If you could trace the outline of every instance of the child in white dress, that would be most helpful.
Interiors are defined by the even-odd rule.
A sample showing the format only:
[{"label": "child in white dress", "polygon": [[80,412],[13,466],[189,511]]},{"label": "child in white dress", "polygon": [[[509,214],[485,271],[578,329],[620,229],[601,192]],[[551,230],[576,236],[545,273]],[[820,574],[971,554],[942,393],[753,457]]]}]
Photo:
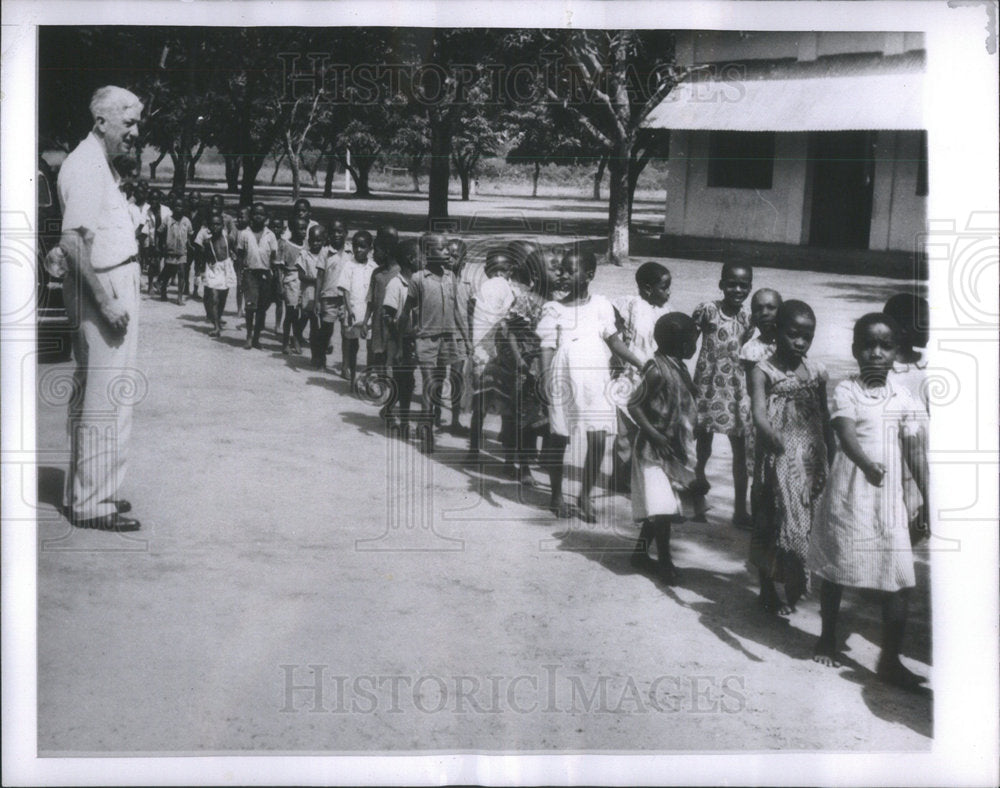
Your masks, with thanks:
[{"label": "child in white dress", "polygon": [[585,522],[597,522],[590,496],[604,455],[607,435],[616,433],[616,405],[610,390],[610,362],[612,353],[640,370],[643,364],[624,344],[618,336],[613,306],[606,297],[588,292],[596,270],[596,258],[592,251],[571,250],[561,259],[554,296],[565,291],[566,299],[549,301],[544,306],[537,327],[546,379],[545,394],[548,399],[551,433],[557,445],[551,446],[548,463],[551,483],[550,508],[561,518],[569,515],[562,498],[563,467],[550,456],[561,442],[563,451],[575,429],[586,432],[587,447],[579,505],[579,515]]},{"label": "child in white dress", "polygon": [[809,568],[823,580],[820,593],[822,632],[814,651],[814,660],[827,666],[839,666],[835,628],[844,586],[882,591],[883,643],[876,674],[887,683],[911,689],[926,680],[903,667],[899,657],[915,575],[903,489],[904,461],[922,494],[926,492],[927,474],[926,457],[917,436],[923,408],[890,375],[897,353],[899,329],[892,317],[872,312],[855,323],[852,351],[861,372],[840,383],[835,390],[831,419],[841,447],[832,464],[823,498],[818,508],[809,547]]}]

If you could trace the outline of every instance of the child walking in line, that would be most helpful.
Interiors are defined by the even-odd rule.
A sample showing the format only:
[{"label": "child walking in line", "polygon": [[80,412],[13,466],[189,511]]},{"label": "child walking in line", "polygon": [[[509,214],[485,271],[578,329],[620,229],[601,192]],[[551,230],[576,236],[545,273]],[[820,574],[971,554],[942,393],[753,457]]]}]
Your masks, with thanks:
[{"label": "child walking in line", "polygon": [[338,286],[344,300],[344,320],[342,326],[342,342],[343,352],[342,377],[349,380],[353,391],[356,383],[357,365],[357,357],[360,340],[365,334],[364,316],[367,296],[372,274],[377,267],[375,262],[368,259],[374,242],[369,232],[362,230],[355,233],[352,239],[353,259],[349,260],[342,268],[339,275]]},{"label": "child walking in line", "polygon": [[[278,240],[282,274],[282,298],[285,309],[282,331],[282,353],[299,355],[301,351],[300,321],[301,317],[301,286],[298,263],[302,250],[309,221],[304,217],[295,216],[289,223],[289,237]],[[291,349],[288,348],[291,340]]]},{"label": "child walking in line", "polygon": [[[644,364],[652,358],[656,350],[653,333],[657,319],[667,313],[671,287],[671,275],[668,269],[659,263],[648,262],[639,266],[634,277],[639,292],[614,301],[622,341]],[[631,365],[626,365],[615,375],[622,387],[615,392],[621,404],[618,408],[618,429],[613,448],[615,488],[627,492],[629,487],[631,454],[637,429],[627,410],[627,404],[642,374]]]},{"label": "child walking in line", "polygon": [[899,659],[907,618],[910,593],[916,582],[903,488],[903,466],[907,465],[922,495],[927,491],[927,461],[917,434],[924,415],[923,407],[890,375],[898,350],[899,327],[891,317],[875,312],[859,319],[854,326],[852,352],[859,365],[859,373],[839,383],[834,392],[833,423],[841,449],[835,456],[810,540],[809,567],[823,581],[820,593],[822,631],[814,650],[814,660],[826,666],[840,666],[836,627],[844,586],[879,590],[882,601],[883,637],[876,673],[883,682],[911,690],[927,679],[910,672]]},{"label": "child walking in line", "polygon": [[324,253],[319,259],[320,269],[317,280],[317,291],[319,303],[319,330],[310,336],[312,353],[317,363],[317,367],[326,370],[328,351],[336,325],[343,322],[345,318],[344,299],[338,285],[341,270],[350,258],[350,253],[345,248],[347,233],[346,225],[342,219],[334,218],[326,234],[327,242]]},{"label": "child walking in line", "polygon": [[498,396],[504,387],[497,366],[497,336],[502,322],[516,299],[510,281],[514,267],[514,260],[506,247],[496,247],[487,252],[485,263],[485,279],[481,284],[472,308],[471,333],[471,369],[470,380],[471,402],[470,439],[469,445],[470,459],[476,460],[483,441],[483,421],[487,413],[498,413],[502,420],[510,415],[508,411],[510,406]]},{"label": "child walking in line", "polygon": [[243,269],[246,323],[246,349],[261,348],[260,337],[273,290],[273,280],[272,267],[277,259],[278,249],[276,237],[266,225],[267,217],[265,206],[261,203],[255,203],[251,209],[249,226],[240,233],[237,245],[237,260]]},{"label": "child walking in line", "polygon": [[390,396],[383,409],[386,416],[393,419],[392,424],[403,440],[408,440],[410,433],[409,421],[412,399],[415,388],[415,372],[417,367],[416,348],[416,339],[410,319],[404,312],[408,296],[411,277],[419,267],[420,249],[417,239],[408,239],[399,243],[396,249],[396,274],[386,285],[386,293],[381,309],[380,319],[385,323],[387,362],[391,369],[394,384]]},{"label": "child walking in line", "polygon": [[[826,398],[827,372],[821,363],[805,358],[815,333],[816,319],[812,309],[803,301],[789,300],[782,304],[777,315],[776,348],[773,354],[759,361],[750,372],[749,382],[758,448],[753,497],[753,530],[750,548],[750,560],[758,569],[760,584],[759,604],[765,612],[788,616],[808,589],[807,563],[809,540],[816,508],[825,483],[833,444]],[[774,583],[784,583],[785,601],[780,600]]]},{"label": "child walking in line", "polygon": [[[267,304],[268,309],[272,302],[275,306],[275,335],[279,337],[283,335],[283,322],[284,305],[283,282],[285,270],[284,263],[284,246],[286,242],[285,235],[289,228],[288,224],[278,216],[274,215],[268,217],[268,226],[277,241],[278,252],[271,266],[271,286]],[[297,254],[301,247],[301,241],[292,255],[297,259]]]},{"label": "child walking in line", "polygon": [[167,206],[163,204],[163,196],[161,190],[153,188],[149,194],[149,208],[146,215],[147,228],[146,269],[148,294],[153,295],[155,286],[160,270],[163,255],[165,226],[171,214]]},{"label": "child walking in line", "polygon": [[743,306],[752,286],[752,269],[746,265],[726,263],[722,268],[719,286],[723,293],[723,299],[702,303],[691,314],[703,338],[693,380],[697,391],[698,422],[696,475],[699,487],[706,492],[710,487],[705,475],[705,469],[712,452],[714,434],[726,434],[729,438],[732,450],[732,469],[734,485],[734,504],[733,525],[746,529],[750,523],[746,500],[748,482],[745,445],[745,433],[750,419],[749,404],[739,352],[750,327],[750,315]]},{"label": "child walking in line", "polygon": [[694,429],[696,423],[695,388],[684,362],[695,354],[698,331],[692,319],[683,313],[673,312],[658,317],[654,327],[655,355],[645,366],[639,385],[633,391],[629,405],[629,413],[637,427],[631,466],[631,496],[634,519],[642,525],[630,562],[639,569],[649,566],[648,549],[655,541],[659,576],[668,585],[677,584],[678,576],[670,551],[671,525],[676,522],[682,522],[704,507],[703,497],[693,495],[695,451]]},{"label": "child walking in line", "polygon": [[[304,328],[308,324],[310,332],[309,336],[311,351],[311,367],[316,368],[322,365],[315,354],[316,336],[318,330],[317,293],[316,285],[319,273],[324,266],[322,259],[325,255],[326,234],[322,226],[314,223],[308,230],[306,243],[299,255],[297,265],[300,288],[300,319],[295,327],[295,333],[300,346],[304,345]],[[295,220],[301,224],[301,218]]]},{"label": "child walking in line", "polygon": [[191,221],[184,214],[184,203],[182,198],[176,196],[171,203],[172,212],[163,225],[164,241],[164,263],[158,280],[158,284],[161,300],[167,301],[167,287],[172,278],[177,277],[177,303],[182,306],[185,302],[183,292],[184,288],[183,281],[184,272],[188,263],[188,250],[193,232]]},{"label": "child walking in line", "polygon": [[514,301],[500,325],[497,347],[498,382],[505,384],[497,390],[497,395],[508,399],[510,416],[508,462],[512,464],[513,475],[525,487],[534,487],[536,483],[530,469],[531,463],[539,459],[537,444],[539,438],[550,443],[547,405],[541,391],[542,371],[541,349],[537,329],[543,308],[548,298],[551,269],[560,262],[545,250],[537,249],[521,261],[511,281],[514,289]]},{"label": "child walking in line", "polygon": [[[244,301],[244,279],[245,263],[238,255],[234,262],[237,278],[236,293],[237,315],[239,317],[244,315],[243,305]],[[249,227],[251,209],[248,207],[243,207],[238,210],[235,225],[235,237],[232,242],[232,249],[237,249],[239,242],[240,234]]]},{"label": "child walking in line", "polygon": [[[542,365],[548,380],[545,391],[549,399],[550,430],[564,449],[575,429],[585,431],[587,444],[579,505],[579,516],[586,522],[597,522],[591,496],[605,450],[607,436],[616,432],[616,408],[609,394],[611,353],[639,369],[643,364],[623,343],[617,333],[613,307],[605,296],[590,293],[589,288],[596,271],[596,257],[590,249],[568,251],[561,260],[555,289],[566,291],[565,300],[546,302],[537,326],[542,356]],[[552,463],[549,468],[551,487],[550,507],[559,518],[569,515],[562,498],[563,466]]]},{"label": "child walking in line", "polygon": [[216,213],[212,215],[209,221],[210,236],[202,243],[202,251],[205,259],[204,274],[204,298],[214,327],[208,336],[215,337],[220,336],[223,328],[223,314],[229,290],[236,286],[236,275],[231,255],[229,239],[224,231],[224,220],[221,214]]},{"label": "child walking in line", "polygon": [[[929,419],[929,400],[926,382],[927,364],[923,351],[927,345],[929,337],[929,305],[926,299],[912,294],[900,293],[890,297],[883,308],[883,313],[893,318],[900,327],[899,349],[890,376],[894,383],[905,388],[918,403],[922,404]],[[911,541],[915,544],[929,537],[928,505],[921,495],[909,469],[904,466],[904,498],[910,523]],[[927,440],[927,423],[921,425],[917,435],[922,445],[922,451],[926,452]]]},{"label": "child walking in line", "polygon": [[[410,281],[404,317],[415,309],[416,354],[423,385],[423,418],[421,439],[427,451],[434,451],[434,409],[443,405],[441,396],[449,370],[458,359],[456,349],[455,294],[452,274],[448,265],[447,240],[441,233],[426,233],[420,241],[426,267],[413,274]],[[461,385],[453,381],[451,385]]]},{"label": "child walking in line", "polygon": [[449,368],[451,412],[449,431],[454,435],[462,435],[467,432],[460,422],[463,397],[468,407],[468,397],[464,397],[466,385],[466,361],[471,351],[471,319],[472,297],[471,283],[464,277],[465,271],[466,245],[459,239],[449,239],[447,249],[453,279],[455,304],[455,338],[457,361]]},{"label": "child walking in line", "polygon": [[[776,322],[778,310],[782,302],[781,295],[772,289],[760,288],[751,298],[751,321],[750,335],[740,349],[739,356],[745,379],[748,393],[750,372],[758,362],[772,355],[776,348],[777,327]],[[745,450],[748,476],[750,480],[751,519],[750,523],[752,528],[752,505],[755,493],[756,476],[755,471],[758,459],[758,448],[755,437],[754,422],[751,409],[751,418],[748,423],[745,435]]]},{"label": "child walking in line", "polygon": [[385,326],[380,317],[381,307],[384,301],[387,284],[398,272],[398,264],[395,259],[395,248],[398,243],[398,231],[392,225],[382,225],[378,229],[374,238],[372,256],[377,268],[372,272],[366,298],[364,314],[362,322],[368,330],[369,325],[364,379],[361,387],[373,401],[381,399],[387,378]]}]

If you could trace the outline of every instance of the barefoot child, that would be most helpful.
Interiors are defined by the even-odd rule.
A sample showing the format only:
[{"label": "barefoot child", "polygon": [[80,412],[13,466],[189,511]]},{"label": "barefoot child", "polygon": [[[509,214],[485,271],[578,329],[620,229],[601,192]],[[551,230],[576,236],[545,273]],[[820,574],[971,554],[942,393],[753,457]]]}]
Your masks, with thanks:
[{"label": "barefoot child", "polygon": [[224,220],[221,214],[216,213],[212,215],[209,221],[209,237],[201,244],[205,261],[204,274],[204,298],[214,327],[208,336],[217,337],[221,335],[223,324],[222,317],[229,290],[236,286],[236,275],[231,256],[229,240],[224,231]]},{"label": "barefoot child", "polygon": [[[744,336],[750,335],[740,348],[739,356],[744,375],[747,391],[750,392],[749,381],[750,372],[758,362],[772,355],[776,348],[776,321],[778,310],[782,302],[781,295],[772,289],[760,288],[751,298],[751,312],[750,327]],[[751,418],[747,424],[745,439],[745,451],[749,481],[751,503],[754,499],[755,472],[757,460],[757,447],[755,437],[754,423],[751,411]],[[752,506],[750,524],[752,528]]]},{"label": "barefoot child", "polygon": [[[497,337],[503,320],[516,299],[510,281],[515,262],[508,248],[496,247],[487,251],[485,263],[485,279],[481,284],[472,308],[471,335],[471,409],[469,453],[473,455],[478,454],[483,442],[483,421],[487,413],[498,413],[502,419],[509,417],[510,404],[503,401],[500,395],[503,389],[498,380],[497,357]],[[501,426],[501,443],[506,433]]]},{"label": "barefoot child", "polygon": [[407,239],[396,246],[396,274],[387,284],[380,317],[384,321],[387,346],[387,363],[391,368],[394,385],[390,398],[383,409],[386,417],[394,417],[394,426],[398,426],[400,437],[405,440],[409,438],[410,409],[415,385],[415,373],[417,366],[414,332],[408,318],[403,314],[408,296],[410,279],[419,266],[420,248],[417,239]]},{"label": "barefoot child", "polygon": [[[668,269],[659,263],[647,262],[638,267],[635,277],[638,292],[615,301],[616,315],[619,319],[620,335],[623,342],[644,364],[651,360],[656,350],[653,334],[654,327],[658,318],[667,313],[671,287],[671,275]],[[631,366],[626,366],[615,376],[623,386],[618,395],[622,404],[618,409],[618,430],[614,444],[614,473],[616,488],[627,491],[629,482],[632,449],[636,433],[636,426],[627,413],[627,404],[640,378],[640,372]]]},{"label": "barefoot child", "polygon": [[[883,308],[883,313],[895,319],[900,329],[899,349],[890,376],[894,383],[905,388],[915,400],[922,404],[929,418],[929,402],[926,381],[927,362],[922,351],[928,344],[929,305],[926,299],[912,294],[900,293],[890,297]],[[904,468],[904,498],[910,523],[911,541],[916,544],[929,536],[927,517],[928,508],[907,468]],[[926,422],[917,433],[926,452],[927,428]]]},{"label": "barefoot child", "polygon": [[351,256],[345,249],[347,233],[346,225],[342,219],[335,218],[330,224],[327,234],[327,245],[319,261],[321,267],[317,280],[320,325],[314,341],[311,334],[312,352],[318,363],[319,368],[326,369],[328,350],[336,325],[344,320],[344,302],[343,295],[337,286],[341,270]]},{"label": "barefoot child", "polygon": [[[586,433],[586,453],[579,504],[579,515],[585,522],[597,522],[591,496],[604,454],[607,435],[616,432],[616,408],[608,394],[611,353],[640,369],[643,363],[626,348],[617,333],[613,307],[605,296],[590,293],[589,287],[596,271],[596,257],[592,251],[575,249],[566,253],[560,263],[557,289],[564,288],[567,294],[565,300],[546,302],[537,327],[543,363],[548,382],[550,428],[554,436],[561,436],[564,448],[574,431],[580,429]],[[563,468],[554,464],[550,466],[551,494],[550,506],[558,516],[567,516],[561,493]]]},{"label": "barefoot child", "polygon": [[184,214],[184,200],[180,197],[175,197],[171,203],[171,215],[163,224],[164,244],[164,261],[158,282],[161,300],[167,300],[167,286],[172,278],[177,277],[177,303],[181,305],[185,304],[184,297],[183,273],[188,264],[188,248],[194,231],[190,220]]},{"label": "barefoot child", "polygon": [[654,328],[655,353],[644,369],[639,386],[634,390],[628,408],[637,428],[631,465],[631,494],[634,519],[642,525],[631,559],[633,566],[642,567],[648,562],[648,550],[651,539],[655,541],[658,558],[658,572],[662,580],[671,586],[677,583],[677,574],[670,552],[671,523],[683,521],[704,504],[689,492],[694,478],[696,408],[694,400],[695,389],[684,362],[695,354],[698,331],[692,319],[683,313],[673,312],[659,317]]},{"label": "barefoot child", "polygon": [[[272,274],[271,287],[267,304],[268,308],[272,302],[275,306],[275,336],[282,337],[284,307],[283,282],[285,270],[284,266],[286,235],[291,228],[279,215],[269,216],[268,226],[277,241],[278,253],[271,267]],[[296,258],[302,244],[297,244],[292,256]]]},{"label": "barefoot child", "polygon": [[268,217],[263,203],[255,203],[251,209],[249,226],[240,232],[237,243],[237,269],[243,268],[246,327],[245,349],[261,347],[259,339],[272,293],[272,264],[277,260],[278,248],[276,237],[266,225]]},{"label": "barefoot child", "polygon": [[926,493],[927,473],[926,459],[917,436],[924,408],[889,376],[898,350],[899,327],[891,317],[875,313],[859,318],[854,327],[852,352],[859,365],[859,373],[839,383],[834,392],[833,423],[841,449],[835,457],[810,541],[809,568],[823,580],[820,595],[822,631],[815,647],[814,659],[822,665],[838,666],[836,627],[843,587],[874,589],[881,593],[883,626],[882,646],[876,672],[884,682],[912,690],[925,680],[905,668],[899,659],[908,611],[909,595],[916,582],[903,491],[903,465],[907,464],[922,495]]},{"label": "barefoot child", "polygon": [[[812,309],[802,301],[790,300],[781,304],[777,318],[776,348],[773,354],[757,363],[750,373],[749,381],[758,452],[754,485],[753,518],[754,527],[750,550],[751,561],[758,569],[761,588],[759,604],[766,612],[786,615],[795,610],[796,603],[808,588],[807,562],[809,537],[816,508],[826,480],[828,464],[833,445],[826,396],[826,370],[821,364],[806,358],[816,328],[816,319]],[[774,586],[776,582],[784,583],[785,601],[781,601]]]},{"label": "barefoot child", "polygon": [[392,225],[382,225],[378,229],[374,238],[372,256],[377,267],[371,274],[362,321],[370,337],[367,344],[365,378],[363,388],[372,399],[379,399],[387,377],[386,358],[386,337],[384,331],[385,326],[380,317],[381,307],[384,301],[387,284],[399,272],[395,258],[395,249],[398,243],[398,231]]},{"label": "barefoot child", "polygon": [[315,352],[318,327],[316,284],[319,273],[325,266],[323,259],[326,255],[326,234],[322,226],[314,223],[308,230],[306,244],[300,253],[297,263],[298,275],[300,286],[300,318],[295,327],[295,334],[300,345],[304,344],[303,331],[307,324],[310,330],[311,366],[316,369],[322,366],[322,362]]},{"label": "barefoot child", "polygon": [[693,379],[697,390],[698,424],[696,475],[699,487],[707,491],[709,485],[705,476],[705,467],[711,455],[714,435],[718,433],[728,435],[732,449],[732,469],[734,484],[734,504],[733,525],[746,528],[749,523],[746,499],[748,482],[744,438],[750,416],[744,377],[739,361],[739,351],[750,324],[750,317],[743,305],[752,288],[752,271],[749,266],[729,263],[723,265],[719,285],[723,293],[723,299],[703,303],[694,310],[692,316],[702,336],[702,343]]},{"label": "barefoot child", "polygon": [[343,360],[342,377],[349,380],[353,392],[356,381],[357,359],[360,339],[365,335],[364,317],[367,296],[372,274],[376,267],[376,262],[369,260],[373,242],[371,234],[362,230],[355,233],[352,239],[353,257],[341,269],[338,280],[338,287],[344,300],[344,319],[342,326]]},{"label": "barefoot child", "polygon": [[282,326],[282,354],[300,354],[301,284],[299,276],[299,258],[303,250],[308,223],[306,217],[294,216],[289,223],[289,237],[279,239],[279,260],[281,264],[281,273],[282,299],[285,311]]}]

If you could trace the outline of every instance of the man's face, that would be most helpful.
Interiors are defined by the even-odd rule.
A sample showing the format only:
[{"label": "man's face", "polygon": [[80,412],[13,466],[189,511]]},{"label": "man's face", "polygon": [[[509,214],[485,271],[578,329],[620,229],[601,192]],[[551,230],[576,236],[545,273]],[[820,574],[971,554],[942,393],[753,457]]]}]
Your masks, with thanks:
[{"label": "man's face", "polygon": [[106,117],[98,116],[96,126],[98,131],[102,136],[107,154],[109,159],[122,155],[132,155],[138,137],[141,105],[133,105],[122,110],[114,109],[106,111]]}]

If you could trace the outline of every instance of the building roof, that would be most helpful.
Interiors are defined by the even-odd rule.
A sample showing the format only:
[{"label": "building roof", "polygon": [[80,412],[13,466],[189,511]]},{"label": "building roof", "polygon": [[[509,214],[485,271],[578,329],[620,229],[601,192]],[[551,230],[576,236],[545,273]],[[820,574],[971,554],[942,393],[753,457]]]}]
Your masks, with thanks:
[{"label": "building roof", "polygon": [[705,66],[676,87],[650,114],[643,125],[649,128],[699,130],[768,131],[885,130],[919,130],[925,128],[923,113],[923,52],[913,52],[899,57],[859,56],[824,58],[814,62],[783,61],[761,64],[731,64],[723,66]]}]

